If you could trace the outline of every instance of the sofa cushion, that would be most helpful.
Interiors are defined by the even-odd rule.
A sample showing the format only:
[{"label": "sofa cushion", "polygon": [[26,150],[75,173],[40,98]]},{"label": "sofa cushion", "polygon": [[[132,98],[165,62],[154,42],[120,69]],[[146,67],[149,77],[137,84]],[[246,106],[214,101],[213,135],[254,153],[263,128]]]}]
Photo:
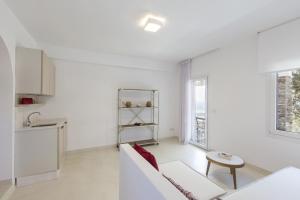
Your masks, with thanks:
[{"label": "sofa cushion", "polygon": [[137,144],[136,144],[132,147],[146,160],[158,171],[159,171],[158,164],[157,164],[155,156],[149,152],[141,146]]},{"label": "sofa cushion", "polygon": [[204,200],[213,199],[222,195],[226,193],[226,191],[221,188],[206,177],[197,172],[182,162],[180,161],[175,161],[166,163],[159,165],[160,171],[160,172],[168,177],[172,178],[175,182],[187,191],[191,192],[196,199],[200,200]]}]

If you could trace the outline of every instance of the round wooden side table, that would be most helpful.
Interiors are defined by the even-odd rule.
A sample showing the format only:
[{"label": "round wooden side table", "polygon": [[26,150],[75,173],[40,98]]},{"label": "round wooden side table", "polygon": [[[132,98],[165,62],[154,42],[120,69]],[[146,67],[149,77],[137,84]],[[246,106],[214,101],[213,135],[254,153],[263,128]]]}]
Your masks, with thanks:
[{"label": "round wooden side table", "polygon": [[219,153],[221,153],[216,151],[212,151],[207,153],[206,158],[208,161],[207,169],[206,172],[206,176],[208,176],[208,174],[211,163],[214,163],[220,166],[226,167],[230,168],[230,173],[232,174],[233,178],[234,185],[234,189],[237,189],[236,172],[236,168],[242,168],[245,164],[243,160],[239,156],[231,155],[233,156],[229,159],[223,158],[219,156]]}]

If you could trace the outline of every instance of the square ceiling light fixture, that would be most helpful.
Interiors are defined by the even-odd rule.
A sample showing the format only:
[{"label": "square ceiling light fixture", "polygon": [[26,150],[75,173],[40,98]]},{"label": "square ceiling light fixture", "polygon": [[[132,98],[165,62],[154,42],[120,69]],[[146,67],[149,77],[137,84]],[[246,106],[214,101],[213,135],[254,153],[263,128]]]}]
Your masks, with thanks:
[{"label": "square ceiling light fixture", "polygon": [[160,20],[156,18],[153,18],[149,17],[144,26],[144,30],[150,32],[156,32],[162,28],[163,26],[163,22]]}]

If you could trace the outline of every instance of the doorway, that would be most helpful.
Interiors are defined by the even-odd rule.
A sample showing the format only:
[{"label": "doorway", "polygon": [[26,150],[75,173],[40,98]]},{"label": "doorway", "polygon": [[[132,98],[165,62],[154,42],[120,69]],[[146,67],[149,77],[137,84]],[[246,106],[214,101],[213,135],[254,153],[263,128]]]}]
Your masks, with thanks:
[{"label": "doorway", "polygon": [[9,189],[13,183],[13,105],[14,107],[13,73],[11,64],[8,50],[3,40],[0,35],[0,91],[1,95],[0,104],[0,199]]},{"label": "doorway", "polygon": [[191,143],[200,147],[207,150],[208,148],[208,137],[207,124],[208,120],[207,109],[208,108],[207,101],[207,77],[203,77],[192,81],[192,126]]}]

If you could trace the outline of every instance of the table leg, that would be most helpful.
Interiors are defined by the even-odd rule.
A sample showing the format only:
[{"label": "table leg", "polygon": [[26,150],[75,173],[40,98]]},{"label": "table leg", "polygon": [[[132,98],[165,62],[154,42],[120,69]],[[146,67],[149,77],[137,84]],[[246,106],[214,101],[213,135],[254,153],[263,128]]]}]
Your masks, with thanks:
[{"label": "table leg", "polygon": [[210,167],[211,161],[208,161],[206,173],[206,176],[208,176],[209,169]]},{"label": "table leg", "polygon": [[230,169],[233,176],[234,188],[235,189],[237,189],[236,174],[236,169],[234,168],[232,168]]}]

